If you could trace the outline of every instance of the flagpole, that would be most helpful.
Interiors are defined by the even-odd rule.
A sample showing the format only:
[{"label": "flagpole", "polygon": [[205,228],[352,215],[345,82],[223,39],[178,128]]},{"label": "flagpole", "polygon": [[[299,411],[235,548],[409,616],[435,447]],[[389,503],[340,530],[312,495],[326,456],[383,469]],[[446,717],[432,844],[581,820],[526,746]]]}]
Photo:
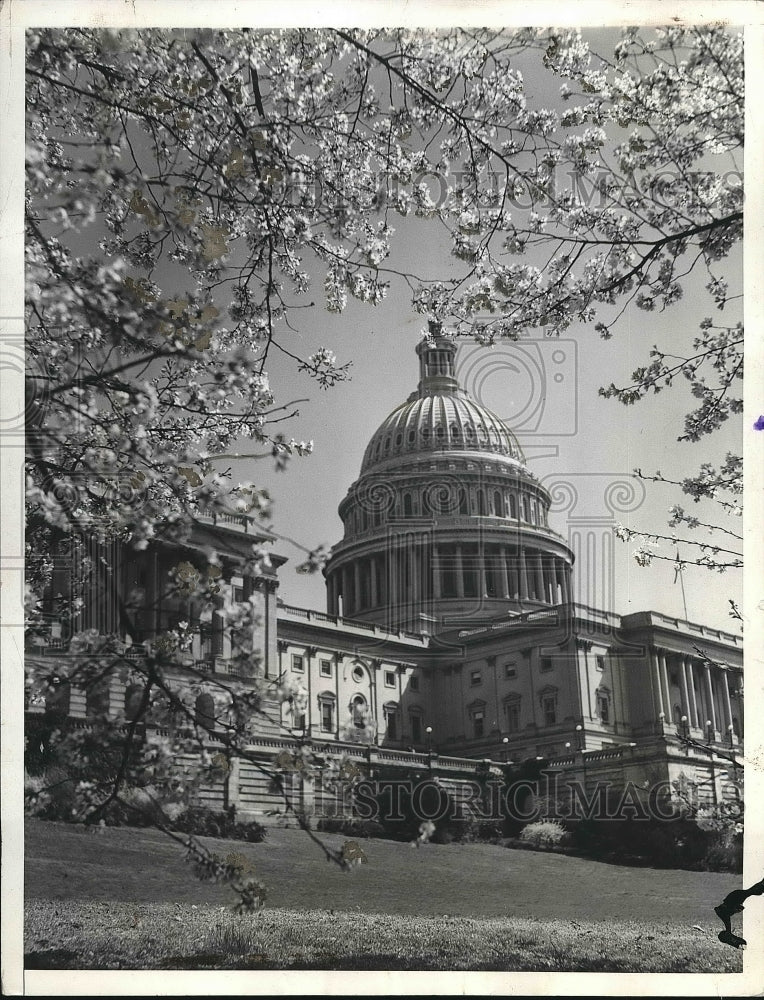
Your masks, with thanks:
[{"label": "flagpole", "polygon": [[676,557],[675,578],[674,583],[676,583],[677,575],[680,581],[683,603],[685,620],[688,620],[688,616],[685,591],[683,579],[683,566],[679,558],[679,553],[677,547]]}]

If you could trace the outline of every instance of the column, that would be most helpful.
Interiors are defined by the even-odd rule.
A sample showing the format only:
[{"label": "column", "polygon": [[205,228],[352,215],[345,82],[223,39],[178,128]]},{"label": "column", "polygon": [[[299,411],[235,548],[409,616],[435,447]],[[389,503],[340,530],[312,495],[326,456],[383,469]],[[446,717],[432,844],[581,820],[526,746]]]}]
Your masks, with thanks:
[{"label": "column", "polygon": [[561,582],[562,586],[562,600],[563,604],[570,604],[570,575],[567,563],[561,560],[562,576]]},{"label": "column", "polygon": [[461,545],[457,542],[456,547],[456,560],[455,565],[456,583],[457,597],[463,598],[464,594],[464,586],[463,569]]},{"label": "column", "polygon": [[732,725],[732,718],[731,703],[729,693],[729,687],[726,667],[720,671],[720,683],[721,681],[724,697],[724,705],[727,716],[727,726]]},{"label": "column", "polygon": [[399,589],[398,580],[398,554],[396,549],[394,540],[391,538],[388,543],[389,544],[388,555],[388,608],[394,608],[397,606]]},{"label": "column", "polygon": [[478,592],[478,598],[481,602],[483,597],[487,596],[488,592],[487,577],[486,554],[485,546],[481,538],[478,544],[478,578],[477,582]]},{"label": "column", "polygon": [[536,599],[543,602],[544,598],[543,577],[541,558],[540,554],[537,552],[533,552],[533,561],[534,575],[536,590]]},{"label": "column", "polygon": [[411,536],[410,550],[411,556],[411,566],[412,570],[411,579],[411,600],[414,605],[421,601],[421,586],[418,539],[414,536]]},{"label": "column", "polygon": [[505,546],[500,546],[498,555],[500,571],[500,583],[502,591],[502,596],[506,599],[510,598],[509,582],[507,564],[507,551]]},{"label": "column", "polygon": [[377,592],[377,560],[376,556],[371,556],[369,560],[369,579],[370,603],[372,608],[376,608],[379,603],[379,596]]},{"label": "column", "polygon": [[521,547],[519,553],[519,583],[520,599],[524,601],[528,600],[528,583],[527,568],[524,548]]},{"label": "column", "polygon": [[662,678],[659,658],[657,650],[653,649],[651,652],[651,657],[654,680],[654,690],[657,696],[656,701],[656,715],[662,714],[666,717],[666,711],[664,703]]},{"label": "column", "polygon": [[545,587],[545,595],[547,603],[553,605],[557,605],[556,594],[557,587],[555,571],[553,558],[549,557],[544,563],[543,567]]},{"label": "column", "polygon": [[719,732],[719,727],[717,721],[716,711],[710,672],[710,665],[706,663],[704,664],[705,670],[706,687],[710,709],[710,714],[712,725],[714,732]]},{"label": "column", "polygon": [[434,544],[432,548],[432,566],[433,588],[433,595],[436,600],[441,597],[441,587],[440,564],[439,552],[437,544]]},{"label": "column", "polygon": [[692,720],[690,708],[688,687],[687,680],[687,668],[686,661],[684,656],[679,656],[680,679],[682,694],[682,714],[687,716],[688,724],[692,724]]},{"label": "column", "polygon": [[360,576],[360,560],[356,560],[353,566],[353,580],[354,602],[354,613],[361,609],[362,604],[361,599]]},{"label": "column", "polygon": [[659,650],[659,658],[661,666],[661,671],[664,694],[664,708],[666,719],[670,724],[673,720],[671,698],[671,694],[667,664],[667,659],[665,654]]},{"label": "column", "polygon": [[352,599],[350,581],[350,567],[346,566],[342,570],[342,574],[343,616],[348,616],[351,611],[351,603]]},{"label": "column", "polygon": [[697,728],[702,728],[705,720],[700,719],[697,703],[697,698],[695,689],[694,666],[694,660],[690,657],[687,662],[689,674],[689,686],[691,706],[692,710],[691,721]]}]

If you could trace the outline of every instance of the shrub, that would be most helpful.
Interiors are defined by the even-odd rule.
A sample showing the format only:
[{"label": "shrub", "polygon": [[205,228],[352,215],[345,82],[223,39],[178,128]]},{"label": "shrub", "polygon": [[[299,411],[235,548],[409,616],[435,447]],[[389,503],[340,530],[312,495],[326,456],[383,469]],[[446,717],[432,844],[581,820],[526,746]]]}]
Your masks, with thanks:
[{"label": "shrub", "polygon": [[563,846],[569,842],[570,836],[561,824],[555,820],[542,820],[525,825],[520,834],[520,840],[540,849],[549,849]]},{"label": "shrub", "polygon": [[74,818],[75,794],[74,783],[64,769],[57,766],[50,766],[43,773],[31,775],[25,773],[25,798],[39,819],[72,822]]},{"label": "shrub", "polygon": [[595,859],[628,864],[641,864],[659,868],[720,871],[741,871],[742,847],[740,835],[733,828],[729,830],[702,827],[689,817],[678,815],[669,820],[603,819],[582,820],[571,824],[572,843],[577,851]]},{"label": "shrub", "polygon": [[710,832],[706,849],[702,862],[702,869],[709,871],[742,873],[743,859],[743,848],[742,835],[734,830]]},{"label": "shrub", "polygon": [[339,833],[350,837],[361,838],[385,837],[385,830],[381,823],[368,819],[352,818],[337,816],[326,816],[318,819],[316,829],[321,832],[332,833]]},{"label": "shrub", "polygon": [[187,808],[172,824],[177,831],[194,835],[246,841],[252,843],[259,843],[265,840],[267,828],[254,820],[245,822],[236,820],[235,815],[232,811],[221,811],[217,812],[197,807]]}]

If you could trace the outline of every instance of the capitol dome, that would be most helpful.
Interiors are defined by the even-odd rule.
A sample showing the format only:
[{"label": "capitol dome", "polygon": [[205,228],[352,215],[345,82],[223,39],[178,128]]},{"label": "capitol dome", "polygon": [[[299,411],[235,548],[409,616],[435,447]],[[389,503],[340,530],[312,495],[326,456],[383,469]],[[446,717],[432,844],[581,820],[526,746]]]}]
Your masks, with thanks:
[{"label": "capitol dome", "polygon": [[517,438],[499,417],[471,398],[458,382],[455,371],[456,343],[438,332],[418,344],[419,387],[381,423],[366,447],[359,476],[338,508],[345,528],[343,540],[335,546],[325,569],[329,613],[399,628],[443,628],[569,601],[572,553],[561,537],[547,525],[550,496],[528,469]]},{"label": "capitol dome", "polygon": [[390,414],[373,435],[366,449],[361,469],[362,474],[391,462],[397,465],[402,457],[420,456],[423,452],[452,452],[474,451],[492,455],[502,455],[522,465],[525,460],[516,438],[501,420],[487,409],[470,399],[462,389],[449,392],[428,392],[421,397],[417,392]]}]

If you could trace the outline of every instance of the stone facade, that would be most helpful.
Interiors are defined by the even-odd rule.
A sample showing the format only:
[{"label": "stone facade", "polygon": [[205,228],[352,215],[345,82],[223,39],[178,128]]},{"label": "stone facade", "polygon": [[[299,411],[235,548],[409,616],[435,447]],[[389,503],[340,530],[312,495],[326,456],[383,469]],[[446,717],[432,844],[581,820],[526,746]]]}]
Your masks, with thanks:
[{"label": "stone facade", "polygon": [[[179,559],[214,548],[238,599],[254,599],[259,621],[253,643],[263,654],[248,675],[266,679],[268,717],[260,722],[252,752],[268,764],[285,748],[308,744],[330,753],[397,768],[403,773],[435,773],[452,782],[470,782],[477,761],[516,762],[543,757],[554,771],[586,781],[669,781],[681,774],[702,776],[710,798],[718,800],[723,769],[710,753],[688,749],[677,737],[688,736],[712,749],[737,750],[743,739],[742,643],[739,636],[649,611],[624,616],[576,603],[571,583],[574,553],[549,523],[550,493],[527,468],[514,434],[494,415],[470,399],[455,378],[453,342],[440,336],[419,345],[420,380],[417,390],[381,424],[366,449],[359,476],[340,505],[344,534],[326,565],[327,612],[290,607],[278,600],[278,574],[284,559],[272,554],[270,568],[254,581],[239,570],[260,533],[245,514],[208,519],[182,547],[158,543],[137,554],[115,545],[98,562],[108,568],[108,579],[93,578],[77,628],[122,634],[128,658],[184,619],[194,634],[187,658],[194,675],[194,711],[204,713],[204,674],[247,687],[247,672],[232,677],[223,606],[201,611],[180,600],[158,600],[159,582]],[[209,804],[235,804],[244,814],[263,815],[275,802],[258,768],[241,761],[230,771],[224,787],[209,792]],[[129,717],[135,679],[126,666],[99,697],[115,717]],[[51,612],[51,628],[26,651],[29,659],[47,666],[66,655],[67,641]],[[71,688],[57,696],[68,714],[86,724],[96,696]],[[117,594],[143,594],[144,607],[133,616],[132,635],[123,634]],[[83,553],[71,552],[52,589],[64,590]],[[301,785],[295,794],[305,808],[315,808],[318,791]]]}]

